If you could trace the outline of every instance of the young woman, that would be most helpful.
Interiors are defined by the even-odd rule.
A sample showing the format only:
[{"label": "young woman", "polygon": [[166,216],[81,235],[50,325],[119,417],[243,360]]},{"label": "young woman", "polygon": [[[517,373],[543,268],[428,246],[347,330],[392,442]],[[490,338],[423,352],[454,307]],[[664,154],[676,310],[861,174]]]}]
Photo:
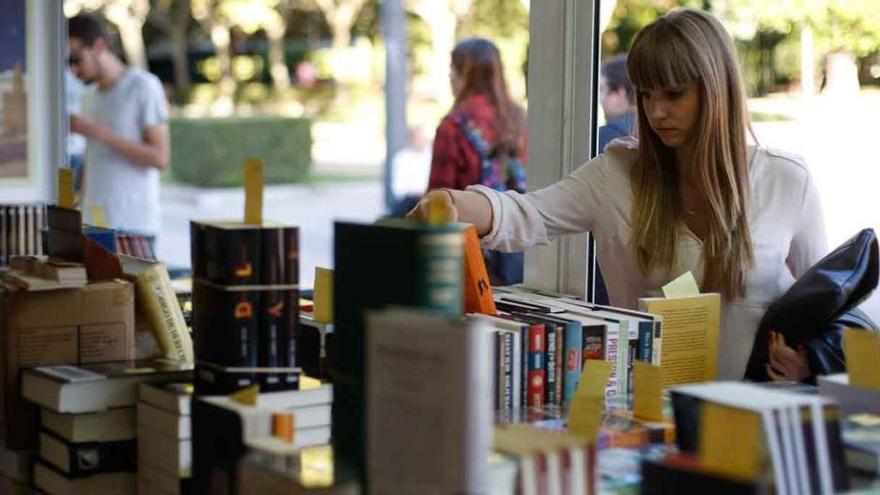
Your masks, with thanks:
[{"label": "young woman", "polygon": [[[472,185],[481,184],[501,190],[512,189],[525,193],[525,171],[523,167],[526,154],[525,121],[524,111],[510,99],[499,51],[491,41],[481,38],[471,38],[459,42],[451,54],[450,82],[455,100],[452,110],[442,120],[438,127],[434,143],[429,189],[446,188],[460,190]],[[522,281],[522,254],[486,252],[487,269],[494,285],[505,285]]]},{"label": "young woman", "polygon": [[[477,185],[464,191],[437,190],[425,197],[440,195],[459,220],[474,223],[486,246],[503,250],[518,250],[528,246],[546,244],[550,237],[587,231],[596,232],[601,266],[612,305],[634,308],[639,297],[660,295],[661,286],[690,269],[705,292],[716,291],[723,295],[718,376],[723,379],[742,378],[760,320],[769,304],[789,287],[796,278],[826,253],[827,247],[817,191],[801,159],[746,143],[750,128],[745,92],[731,39],[717,19],[699,10],[683,9],[670,12],[639,31],[628,55],[628,72],[637,91],[639,141],[631,138],[612,142],[602,154],[552,186],[526,194],[500,193]],[[773,379],[800,379],[810,372],[805,355],[773,337],[768,372]],[[424,199],[409,216],[424,217],[429,202]]]}]

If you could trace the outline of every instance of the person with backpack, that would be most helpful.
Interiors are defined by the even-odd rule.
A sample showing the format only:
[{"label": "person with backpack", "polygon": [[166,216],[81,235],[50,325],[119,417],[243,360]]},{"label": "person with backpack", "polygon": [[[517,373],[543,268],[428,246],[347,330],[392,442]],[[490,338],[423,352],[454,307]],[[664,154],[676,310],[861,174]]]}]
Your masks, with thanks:
[{"label": "person with backpack", "polygon": [[[514,190],[524,194],[526,188],[525,156],[526,150],[525,113],[510,97],[504,74],[500,53],[495,44],[485,38],[469,38],[458,43],[452,52],[450,78],[454,101],[453,107],[439,124],[434,141],[429,189],[448,189],[463,190],[469,186],[480,184],[497,191]],[[523,252],[506,253],[490,250],[483,251],[492,285],[508,285],[522,282],[523,273]]]}]

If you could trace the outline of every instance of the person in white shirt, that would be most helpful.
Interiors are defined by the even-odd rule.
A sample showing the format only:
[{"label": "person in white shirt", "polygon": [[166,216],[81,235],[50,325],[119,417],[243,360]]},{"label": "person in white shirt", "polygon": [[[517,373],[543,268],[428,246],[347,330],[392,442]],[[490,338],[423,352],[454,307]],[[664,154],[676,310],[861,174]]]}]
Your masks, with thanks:
[{"label": "person in white shirt", "polygon": [[431,140],[423,125],[418,125],[409,129],[409,145],[395,154],[392,161],[393,178],[391,184],[392,195],[396,203],[392,210],[392,215],[401,216],[409,211],[427,191],[430,173],[432,154]]},{"label": "person in white shirt", "polygon": [[[718,375],[720,379],[742,379],[759,323],[767,307],[828,250],[817,190],[802,159],[747,143],[750,127],[744,88],[733,43],[719,21],[707,13],[689,8],[671,11],[643,29],[634,38],[626,66],[637,93],[639,139],[625,138],[613,141],[604,152],[552,186],[525,194],[501,193],[476,185],[464,191],[440,190],[430,192],[408,215],[412,218],[425,218],[431,201],[439,201],[454,219],[474,223],[485,247],[511,251],[548,243],[551,237],[588,231],[597,233],[598,255],[612,305],[635,308],[640,297],[661,295],[661,287],[685,271],[692,270],[704,292],[721,292],[723,299]],[[774,335],[771,339],[768,373],[773,379],[802,379],[810,374],[805,352],[791,348]]]},{"label": "person in white shirt", "polygon": [[159,172],[169,167],[169,147],[168,112],[161,84],[157,77],[143,70],[126,66],[112,51],[106,29],[96,18],[83,14],[68,19],[69,66],[73,73],[86,84],[96,83],[83,94],[82,114],[70,116],[70,131],[86,136],[87,140],[83,202],[85,221],[91,222],[92,205],[100,205],[104,209],[109,227],[122,232],[146,236],[153,245],[160,228]]}]

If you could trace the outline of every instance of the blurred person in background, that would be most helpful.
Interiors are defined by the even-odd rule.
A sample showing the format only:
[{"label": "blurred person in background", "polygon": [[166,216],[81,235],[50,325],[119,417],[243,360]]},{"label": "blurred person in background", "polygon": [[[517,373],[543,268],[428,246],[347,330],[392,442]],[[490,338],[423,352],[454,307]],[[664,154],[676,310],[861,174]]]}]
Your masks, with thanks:
[{"label": "blurred person in background", "polygon": [[421,198],[427,191],[432,159],[431,138],[423,125],[417,125],[409,130],[409,145],[395,154],[392,163],[392,192],[395,202],[392,213],[393,216],[404,216]]},{"label": "blurred person in background", "polygon": [[164,90],[159,79],[151,73],[125,65],[113,51],[108,33],[103,23],[90,15],[82,14],[68,19],[69,67],[75,76],[90,86],[83,94],[81,114],[70,115],[70,130],[87,138],[83,190],[84,221],[93,222],[92,205],[100,205],[105,211],[108,227],[123,233],[144,236],[155,253],[155,238],[160,229],[160,172],[168,167],[170,150],[167,107]]},{"label": "blurred person in background", "polygon": [[[444,188],[462,190],[469,186],[479,184],[501,191],[512,190],[525,193],[526,181],[524,164],[527,156],[525,112],[510,97],[499,50],[493,42],[483,38],[470,38],[459,42],[452,52],[450,78],[454,101],[453,107],[438,126],[434,142],[429,189]],[[507,285],[521,282],[523,277],[523,252],[507,253],[484,249],[488,274],[493,285]]]},{"label": "blurred person in background", "polygon": [[634,135],[636,120],[635,93],[627,72],[625,53],[611,58],[602,64],[600,75],[599,100],[602,107],[606,122],[598,131],[598,151],[602,153],[608,143],[617,138]]}]

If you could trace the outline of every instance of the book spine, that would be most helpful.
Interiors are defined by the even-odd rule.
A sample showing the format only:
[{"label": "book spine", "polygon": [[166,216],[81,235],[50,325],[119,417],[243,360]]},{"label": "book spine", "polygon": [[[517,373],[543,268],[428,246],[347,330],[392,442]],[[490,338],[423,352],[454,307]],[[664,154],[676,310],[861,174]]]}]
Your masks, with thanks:
[{"label": "book spine", "polygon": [[583,329],[581,324],[575,322],[568,324],[565,328],[565,344],[564,348],[565,360],[565,372],[564,381],[563,402],[567,403],[573,398],[576,391],[581,372],[582,362]]},{"label": "book spine", "polygon": [[632,377],[634,372],[635,361],[638,359],[639,347],[639,339],[630,339],[628,342],[627,365],[627,394],[631,395],[633,392],[634,381]]},{"label": "book spine", "polygon": [[638,359],[645,362],[652,363],[653,339],[653,330],[654,322],[650,321],[640,321],[638,325],[638,349],[639,347]]},{"label": "book spine", "polygon": [[564,338],[564,325],[556,325],[554,332],[556,335],[556,363],[555,386],[555,400],[553,404],[560,407],[562,405],[563,391],[563,381],[565,373],[565,356],[564,349],[565,345]]},{"label": "book spine", "polygon": [[502,373],[501,348],[502,332],[496,331],[492,333],[492,356],[491,354],[492,386],[494,411],[500,411],[503,402],[501,397],[502,383]]},{"label": "book spine", "polygon": [[135,281],[138,303],[142,308],[150,323],[161,351],[166,358],[194,362],[194,356],[192,340],[185,322],[182,310],[173,291],[167,269],[163,264],[157,263],[156,265],[139,274]]},{"label": "book spine", "polygon": [[419,239],[417,245],[416,273],[420,275],[420,307],[453,316],[460,316],[463,311],[463,244],[464,240],[462,232],[435,232],[429,231],[422,234]]},{"label": "book spine", "polygon": [[513,410],[518,411],[522,406],[523,396],[522,392],[523,374],[523,366],[522,339],[520,331],[511,332],[511,336],[513,344],[512,348],[513,366],[513,378],[512,382],[513,404]]},{"label": "book spine", "polygon": [[260,295],[261,315],[257,335],[258,339],[258,366],[267,367],[296,367],[296,348],[299,325],[297,306],[299,292],[295,289],[264,290]]},{"label": "book spine", "polygon": [[298,263],[299,259],[298,227],[278,227],[276,228],[263,228],[260,232],[261,237],[260,244],[261,251],[260,260],[260,283],[267,285],[294,285],[299,283]]},{"label": "book spine", "polygon": [[504,385],[503,389],[503,410],[507,413],[513,412],[513,335],[509,332],[503,332],[502,348]]},{"label": "book spine", "polygon": [[662,360],[661,361],[662,350],[662,321],[653,321],[653,335],[652,358],[652,364],[660,367]]},{"label": "book spine", "polygon": [[8,263],[7,232],[7,207],[3,205],[0,205],[0,266],[6,266]]},{"label": "book spine", "polygon": [[135,470],[137,466],[136,449],[136,440],[119,441],[71,443],[45,429],[41,433],[41,443],[45,442],[54,443],[64,449],[67,453],[67,461],[69,470],[64,470],[62,466],[55,466],[70,476],[76,478],[101,473]]},{"label": "book spine", "polygon": [[529,406],[530,376],[531,357],[530,352],[530,341],[531,335],[530,330],[530,326],[522,323],[520,329],[521,353],[522,375],[520,385],[520,406],[524,408]]},{"label": "book spine", "polygon": [[602,360],[606,358],[605,353],[606,325],[584,325],[582,333],[583,337],[582,352],[582,361],[589,359],[596,360]]},{"label": "book spine", "polygon": [[211,225],[191,222],[191,252],[194,277],[203,279],[221,285],[257,285],[261,283],[261,228],[248,228],[226,229]]},{"label": "book spine", "polygon": [[544,403],[548,405],[556,405],[556,399],[557,353],[557,336],[554,325],[548,324],[545,327],[545,385],[545,392]]},{"label": "book spine", "polygon": [[619,350],[618,346],[619,342],[619,327],[610,325],[606,326],[605,339],[603,347],[605,352],[604,359],[612,364],[612,368],[606,388],[606,403],[612,401],[617,397],[620,365],[619,360]]},{"label": "book spine", "polygon": [[540,324],[529,325],[528,354],[528,384],[527,407],[540,407],[544,405],[545,374],[544,367],[545,327]]}]

